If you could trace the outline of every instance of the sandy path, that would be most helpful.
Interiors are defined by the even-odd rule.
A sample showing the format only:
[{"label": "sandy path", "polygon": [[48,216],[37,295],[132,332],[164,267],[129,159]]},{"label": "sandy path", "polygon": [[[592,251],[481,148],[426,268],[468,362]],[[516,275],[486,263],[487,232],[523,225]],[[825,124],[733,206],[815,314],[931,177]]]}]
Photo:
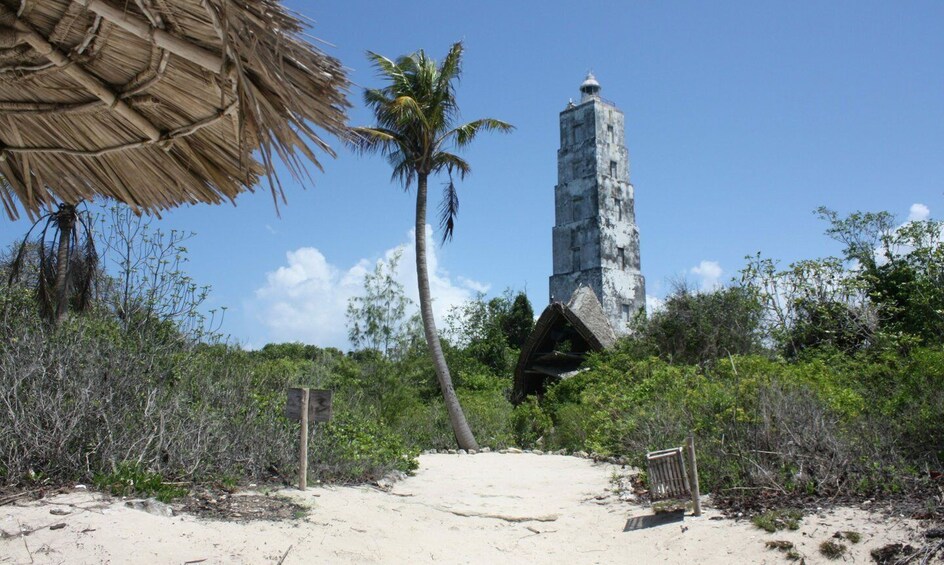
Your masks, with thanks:
[{"label": "sandy path", "polygon": [[[718,514],[709,508],[704,516],[643,530],[622,532],[628,517],[651,514],[647,508],[622,502],[608,490],[613,467],[571,457],[523,454],[440,455],[422,455],[417,474],[395,485],[390,494],[371,487],[319,488],[283,493],[313,508],[306,518],[292,521],[235,523],[205,520],[188,515],[162,517],[126,507],[121,502],[82,492],[0,508],[0,528],[8,534],[62,522],[66,527],[53,531],[44,527],[27,536],[0,538],[0,563],[277,563],[285,555],[284,565],[311,563],[502,563],[511,560],[522,563],[788,563],[781,554],[763,547],[767,539],[793,540],[808,563],[827,562],[815,549],[837,530],[854,530],[862,533],[862,543],[852,546],[845,559],[869,564],[869,549],[914,536],[915,524],[907,520],[891,520],[859,510],[841,509],[819,516],[806,517],[800,531],[769,535],[744,522],[709,519]],[[49,514],[52,508],[67,508],[72,514],[61,516]]]}]

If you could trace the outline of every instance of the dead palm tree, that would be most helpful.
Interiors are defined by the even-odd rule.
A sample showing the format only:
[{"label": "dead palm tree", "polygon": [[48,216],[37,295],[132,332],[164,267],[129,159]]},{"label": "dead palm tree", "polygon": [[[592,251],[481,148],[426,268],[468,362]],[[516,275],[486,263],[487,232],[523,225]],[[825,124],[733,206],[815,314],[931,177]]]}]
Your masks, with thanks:
[{"label": "dead palm tree", "polygon": [[425,332],[425,336],[458,445],[464,449],[477,449],[477,445],[457,398],[441,347],[433,316],[426,257],[427,188],[429,176],[445,172],[449,178],[441,207],[441,225],[444,241],[452,238],[459,201],[452,175],[462,178],[471,171],[469,164],[449,149],[459,149],[469,144],[479,132],[491,130],[508,132],[514,128],[509,124],[492,118],[481,119],[455,126],[459,114],[455,96],[455,85],[461,74],[462,43],[456,42],[440,65],[421,50],[393,61],[370,51],[368,57],[388,84],[383,88],[365,90],[365,103],[374,112],[377,126],[354,128],[356,148],[367,153],[379,153],[385,156],[393,168],[393,179],[402,182],[406,190],[416,181],[415,244],[420,310]]},{"label": "dead palm tree", "polygon": [[[91,229],[91,217],[87,211],[79,211],[75,205],[60,204],[57,210],[46,213],[37,220],[26,234],[10,266],[9,284],[19,281],[26,271],[35,270],[34,281],[37,300],[41,314],[50,322],[59,323],[64,319],[70,307],[77,311],[83,311],[91,307],[98,274],[98,258]],[[35,242],[30,241],[31,234],[39,225],[43,225]]]}]

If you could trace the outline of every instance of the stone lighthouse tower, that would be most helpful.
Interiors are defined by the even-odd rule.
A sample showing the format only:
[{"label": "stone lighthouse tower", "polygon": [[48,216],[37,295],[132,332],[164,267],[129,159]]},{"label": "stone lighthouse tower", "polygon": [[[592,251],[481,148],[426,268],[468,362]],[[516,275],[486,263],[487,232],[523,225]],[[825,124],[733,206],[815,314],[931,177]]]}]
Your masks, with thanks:
[{"label": "stone lighthouse tower", "polygon": [[600,97],[600,85],[591,72],[580,86],[581,98],[560,113],[560,148],[558,152],[558,183],[555,189],[555,225],[553,229],[553,274],[550,278],[550,301],[567,302],[578,286],[588,286],[594,291],[615,332],[620,336],[628,332],[628,321],[645,307],[645,282],[640,270],[639,232],[635,220],[633,187],[630,183],[630,162],[625,142],[624,114],[610,102]]}]

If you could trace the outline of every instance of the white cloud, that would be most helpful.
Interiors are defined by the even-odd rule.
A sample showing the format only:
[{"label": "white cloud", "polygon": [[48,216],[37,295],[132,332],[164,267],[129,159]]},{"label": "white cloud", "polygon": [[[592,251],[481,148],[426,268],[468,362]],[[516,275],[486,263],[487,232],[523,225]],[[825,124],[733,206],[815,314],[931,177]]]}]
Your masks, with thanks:
[{"label": "white cloud", "polygon": [[720,286],[720,279],[723,273],[723,270],[717,261],[702,260],[698,265],[690,269],[690,273],[700,278],[700,290],[711,290]]},{"label": "white cloud", "polygon": [[647,294],[646,297],[646,307],[647,315],[651,316],[655,313],[660,311],[664,308],[665,300],[656,296]]},{"label": "white cloud", "polygon": [[911,205],[907,222],[916,221],[922,221],[927,220],[930,216],[930,210],[926,205],[919,203],[915,203]]},{"label": "white cloud", "polygon": [[457,276],[457,280],[460,285],[478,293],[486,293],[491,289],[491,285],[487,283],[481,283],[477,281],[472,280],[462,276]]},{"label": "white cloud", "polygon": [[[346,313],[348,299],[362,293],[364,275],[375,267],[373,261],[362,259],[348,269],[342,269],[330,263],[320,251],[313,247],[303,247],[286,253],[286,264],[266,275],[266,283],[256,291],[247,311],[252,312],[265,329],[265,342],[296,341],[345,349],[350,347],[347,336]],[[427,259],[434,313],[439,327],[443,328],[443,320],[449,309],[474,297],[475,292],[487,292],[489,285],[458,275],[454,283],[447,271],[439,265],[438,249],[432,239],[432,229],[427,225],[426,233]],[[408,297],[416,304],[418,299],[414,238],[412,229],[405,243],[387,250],[382,255],[387,262],[399,251],[402,255],[394,277],[402,284]]]}]

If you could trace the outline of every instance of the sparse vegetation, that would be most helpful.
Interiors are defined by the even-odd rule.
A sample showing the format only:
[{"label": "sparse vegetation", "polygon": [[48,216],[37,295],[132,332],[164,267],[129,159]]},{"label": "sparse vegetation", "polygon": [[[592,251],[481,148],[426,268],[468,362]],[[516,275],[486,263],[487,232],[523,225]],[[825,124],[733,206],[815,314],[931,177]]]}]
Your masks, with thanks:
[{"label": "sparse vegetation", "polygon": [[843,544],[829,540],[825,540],[819,546],[819,552],[829,559],[838,559],[844,555],[848,548]]},{"label": "sparse vegetation", "polygon": [[764,543],[768,549],[775,549],[783,553],[786,558],[791,561],[799,561],[803,560],[803,557],[792,542],[784,540],[769,540]]},{"label": "sparse vegetation", "polygon": [[171,484],[165,483],[161,475],[144,470],[137,464],[126,462],[118,465],[113,472],[96,474],[94,478],[94,486],[115,496],[133,496],[154,497],[163,502],[169,502],[186,494],[187,490],[178,484]]},{"label": "sparse vegetation", "polygon": [[798,530],[804,514],[801,511],[793,509],[780,509],[776,510],[771,510],[755,516],[750,521],[757,527],[771,533],[786,529],[791,530]]},{"label": "sparse vegetation", "polygon": [[847,540],[853,544],[858,544],[861,540],[861,534],[855,531],[842,531],[840,532],[836,532],[833,537],[837,539],[843,539]]}]

